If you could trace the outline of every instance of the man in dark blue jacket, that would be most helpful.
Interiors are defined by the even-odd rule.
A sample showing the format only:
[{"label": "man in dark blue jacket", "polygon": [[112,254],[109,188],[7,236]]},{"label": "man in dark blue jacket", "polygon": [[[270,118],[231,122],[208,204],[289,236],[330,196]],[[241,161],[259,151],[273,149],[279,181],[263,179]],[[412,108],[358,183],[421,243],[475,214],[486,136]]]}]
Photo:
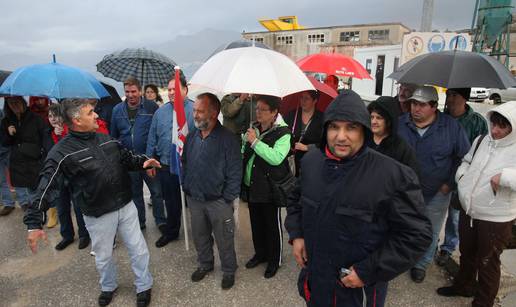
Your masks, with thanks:
[{"label": "man in dark blue jacket", "polygon": [[387,282],[411,267],[424,252],[431,242],[431,225],[424,213],[424,202],[417,177],[412,169],[367,147],[366,142],[371,136],[369,113],[360,97],[352,90],[344,90],[328,107],[324,115],[324,127],[321,147],[312,149],[303,157],[298,185],[289,198],[285,223],[293,248],[293,253],[297,263],[302,269],[298,282],[298,290],[309,306],[365,306],[364,302],[373,302],[377,306],[384,306],[387,289]]},{"label": "man in dark blue jacket", "polygon": [[235,273],[237,266],[234,244],[234,229],[233,202],[239,196],[242,177],[242,164],[239,145],[232,132],[221,125],[217,118],[220,111],[220,102],[214,94],[205,93],[198,96],[194,106],[194,119],[197,130],[188,134],[182,156],[183,174],[183,187],[191,213],[191,220],[192,234],[198,257],[198,268],[191,276],[192,281],[197,282],[201,280],[214,268],[213,241],[214,236],[218,248],[223,276],[221,285],[222,289],[229,289],[234,285]]},{"label": "man in dark blue jacket", "polygon": [[[117,139],[128,149],[136,154],[146,154],[147,140],[153,116],[159,106],[155,102],[146,100],[141,95],[141,87],[140,83],[137,79],[130,77],[124,83],[124,88],[126,100],[119,103],[113,108],[110,126],[110,132],[111,136]],[[140,225],[141,229],[145,229],[146,220],[143,193],[143,184],[144,180],[150,191],[153,208],[153,213],[156,224],[161,231],[166,222],[161,187],[157,179],[152,178],[142,171],[129,172],[132,184],[131,188],[134,202],[137,208]]]},{"label": "man in dark blue jacket", "polygon": [[458,122],[448,115],[438,111],[438,95],[436,89],[430,86],[422,86],[417,88],[409,100],[411,104],[411,112],[400,116],[398,134],[415,150],[419,168],[419,176],[425,201],[426,214],[432,223],[433,237],[432,243],[424,255],[411,271],[411,278],[416,282],[422,282],[426,275],[426,269],[433,259],[439,236],[448,208],[450,200],[450,192],[454,186],[454,176],[463,156],[469,151],[470,145],[464,130]]}]

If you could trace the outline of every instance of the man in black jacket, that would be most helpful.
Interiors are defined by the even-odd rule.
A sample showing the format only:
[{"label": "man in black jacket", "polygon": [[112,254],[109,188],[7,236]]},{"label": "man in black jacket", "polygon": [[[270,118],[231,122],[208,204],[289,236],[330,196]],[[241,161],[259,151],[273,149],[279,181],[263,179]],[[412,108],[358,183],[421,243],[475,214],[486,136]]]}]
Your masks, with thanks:
[{"label": "man in black jacket", "polygon": [[112,255],[114,237],[117,231],[128,249],[135,278],[135,283],[137,294],[137,306],[148,306],[151,298],[152,277],[149,271],[149,254],[147,246],[139,227],[136,208],[132,202],[128,170],[136,171],[151,167],[161,167],[158,161],[142,156],[136,156],[122,146],[120,142],[106,135],[96,133],[98,116],[89,100],[81,99],[68,99],[61,103],[62,116],[70,128],[70,133],[51,149],[43,167],[33,202],[29,206],[23,222],[28,226],[28,242],[32,251],[36,252],[38,239],[46,239],[46,234],[42,229],[44,213],[59,193],[60,181],[67,180],[71,189],[73,202],[79,206],[84,216],[85,223],[92,240],[92,248],[95,253],[97,269],[100,275],[101,292],[98,303],[101,307],[109,304],[117,287],[116,278],[116,268]]},{"label": "man in black jacket", "polygon": [[301,174],[296,190],[290,195],[287,210],[288,214],[285,223],[293,248],[293,253],[297,263],[302,269],[298,282],[298,290],[309,306],[362,306],[365,301],[375,301],[377,306],[383,306],[387,289],[387,282],[411,267],[426,250],[432,240],[430,223],[424,214],[424,202],[416,174],[409,168],[368,148],[364,143],[371,135],[369,114],[359,96],[353,91],[345,90],[332,102],[325,112],[323,136],[320,149],[311,149],[302,160]]}]

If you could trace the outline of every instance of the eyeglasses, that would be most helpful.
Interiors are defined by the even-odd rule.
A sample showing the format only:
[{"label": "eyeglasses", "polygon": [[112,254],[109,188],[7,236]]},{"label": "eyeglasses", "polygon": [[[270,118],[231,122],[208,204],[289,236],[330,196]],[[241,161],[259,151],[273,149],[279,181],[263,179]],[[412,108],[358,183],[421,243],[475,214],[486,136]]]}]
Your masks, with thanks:
[{"label": "eyeglasses", "polygon": [[257,106],[256,111],[259,112],[270,112],[270,109],[266,108],[258,108]]}]

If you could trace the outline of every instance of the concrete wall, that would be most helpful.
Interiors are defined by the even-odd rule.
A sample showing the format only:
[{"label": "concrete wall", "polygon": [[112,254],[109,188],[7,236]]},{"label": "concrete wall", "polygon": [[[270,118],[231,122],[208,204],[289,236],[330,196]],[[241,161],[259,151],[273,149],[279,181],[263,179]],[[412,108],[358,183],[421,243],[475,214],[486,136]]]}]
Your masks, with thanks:
[{"label": "concrete wall", "polygon": [[400,58],[402,45],[393,45],[391,46],[384,46],[364,48],[355,48],[354,58],[365,67],[367,59],[371,60],[371,74],[373,80],[366,79],[362,80],[358,79],[353,79],[351,88],[364,98],[370,97],[371,101],[376,98],[375,91],[376,83],[375,74],[377,66],[377,62],[378,56],[385,55],[384,74],[382,92],[382,96],[394,96],[397,94],[395,81],[386,77],[394,71],[395,57]]}]

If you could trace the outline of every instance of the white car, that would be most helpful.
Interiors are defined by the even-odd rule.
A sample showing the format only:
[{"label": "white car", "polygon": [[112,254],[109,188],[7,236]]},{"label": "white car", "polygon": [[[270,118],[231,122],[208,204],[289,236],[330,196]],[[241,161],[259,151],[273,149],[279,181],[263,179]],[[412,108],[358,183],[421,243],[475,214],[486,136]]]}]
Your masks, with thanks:
[{"label": "white car", "polygon": [[512,88],[504,89],[490,89],[489,99],[493,101],[496,105],[497,104],[504,102],[516,100],[516,87],[510,87]]},{"label": "white car", "polygon": [[471,88],[470,98],[469,101],[476,102],[482,102],[489,97],[490,91],[491,90],[484,88],[475,87]]}]

